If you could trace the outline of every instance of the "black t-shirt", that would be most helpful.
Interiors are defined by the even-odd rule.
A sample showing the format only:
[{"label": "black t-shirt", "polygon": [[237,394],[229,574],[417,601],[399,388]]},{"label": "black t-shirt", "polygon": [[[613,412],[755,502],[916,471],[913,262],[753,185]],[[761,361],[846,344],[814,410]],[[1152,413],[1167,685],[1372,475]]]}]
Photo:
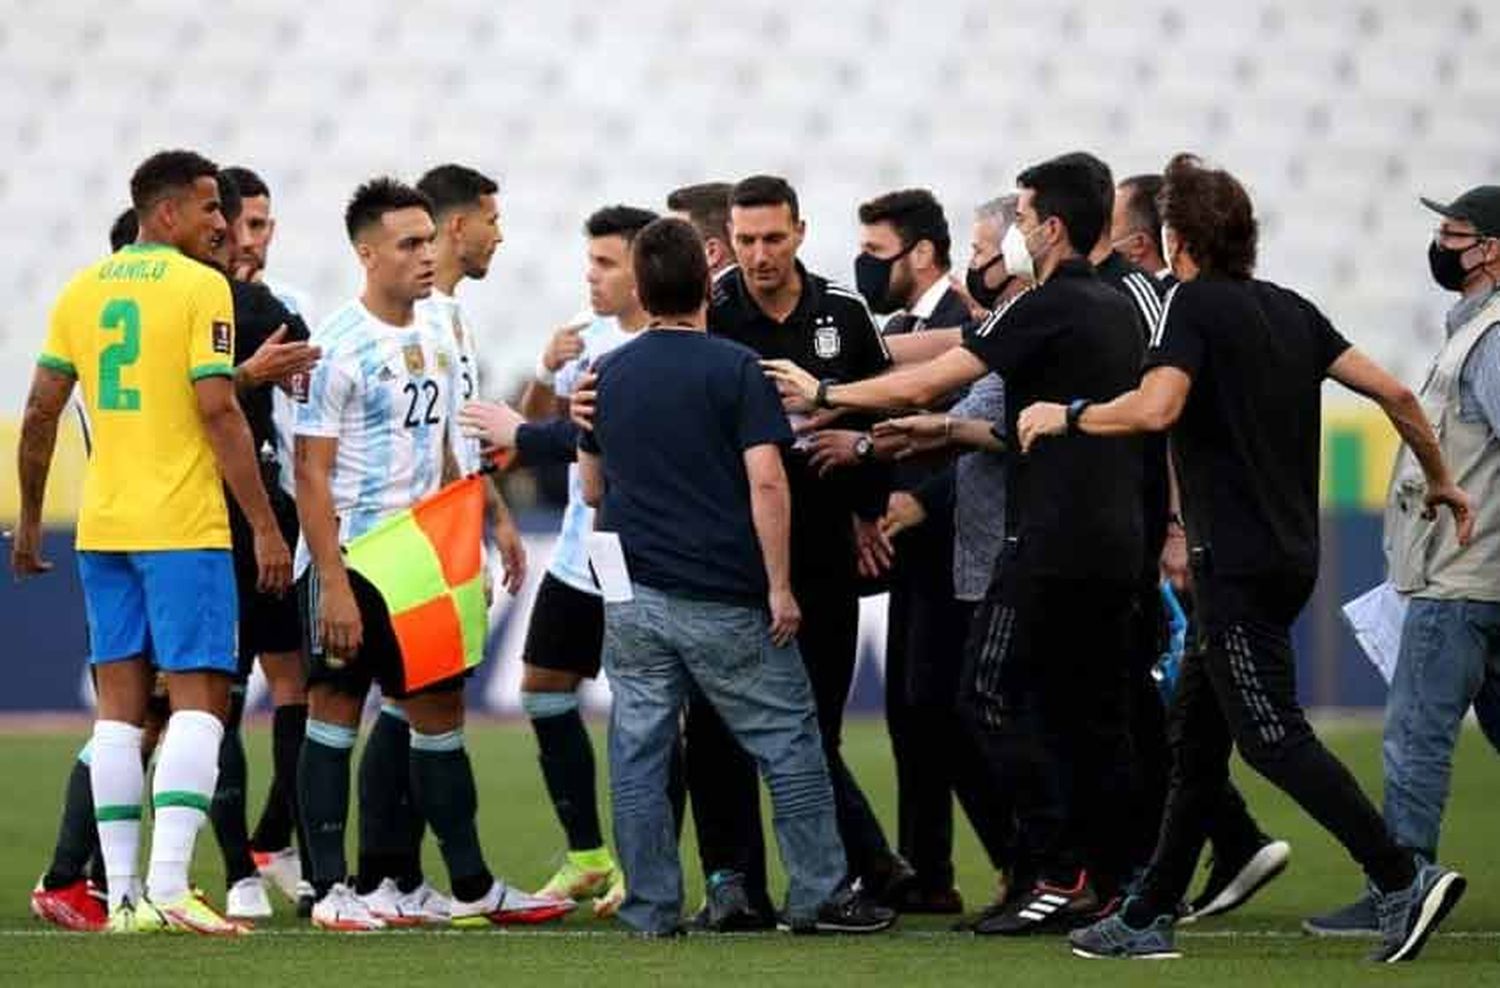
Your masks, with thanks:
[{"label": "black t-shirt", "polygon": [[[293,313],[263,284],[230,279],[235,322],[234,364],[239,365],[248,359],[278,327],[285,325],[288,331],[282,342],[299,342],[307,340],[311,334],[300,316]],[[277,385],[267,384],[239,394],[240,403],[249,423],[258,452],[268,441],[274,449],[276,442],[275,429],[272,420],[272,389]]]},{"label": "black t-shirt", "polygon": [[[1168,477],[1168,443],[1165,435],[1149,435],[1142,438],[1144,461],[1143,488],[1143,516],[1145,539],[1142,577],[1144,582],[1154,584],[1159,577],[1159,561],[1167,532],[1167,523],[1170,512],[1170,489]],[[1158,281],[1144,270],[1125,259],[1119,252],[1113,251],[1095,267],[1101,279],[1122,293],[1132,302],[1139,318],[1142,336],[1148,343],[1161,317],[1164,289]]]},{"label": "black t-shirt", "polygon": [[[1142,456],[1140,441],[1077,435],[1042,440],[1026,456],[1007,456],[1006,534],[1013,554],[1005,564],[1021,574],[1090,579],[1133,580],[1138,575],[1143,545],[1141,496]],[[963,344],[1005,380],[1007,431],[1014,436],[1019,412],[1034,402],[1106,401],[1136,386],[1145,349],[1131,302],[1099,279],[1086,260],[1077,258],[1063,262],[1046,281],[997,311]]]},{"label": "black t-shirt", "polygon": [[1172,433],[1190,545],[1212,572],[1222,575],[1316,572],[1318,552],[1318,495],[1322,383],[1330,365],[1350,346],[1315,306],[1297,294],[1269,282],[1202,276],[1173,288],[1147,366],[1176,366],[1193,378],[1189,399]]},{"label": "black t-shirt", "polygon": [[756,354],[743,346],[695,332],[651,329],[600,360],[595,429],[580,439],[580,449],[602,455],[606,489],[597,528],[619,534],[632,580],[660,590],[691,597],[764,604],[767,582],[761,549],[754,528],[743,451],[756,445],[789,443],[792,435],[775,388],[765,376]]},{"label": "black t-shirt", "polygon": [[[714,283],[708,323],[709,333],[747,346],[764,359],[789,359],[819,378],[848,383],[879,374],[891,365],[889,353],[864,300],[859,295],[806,270],[799,261],[796,268],[803,289],[795,310],[781,323],[766,315],[750,295],[739,268],[726,270]],[[784,457],[793,501],[793,569],[800,585],[806,580],[853,580],[855,565],[852,544],[851,512],[871,520],[883,515],[890,487],[889,469],[879,464],[836,470],[821,478],[809,467],[807,455],[788,446]],[[861,429],[869,426],[870,419],[845,415],[834,428]]]}]

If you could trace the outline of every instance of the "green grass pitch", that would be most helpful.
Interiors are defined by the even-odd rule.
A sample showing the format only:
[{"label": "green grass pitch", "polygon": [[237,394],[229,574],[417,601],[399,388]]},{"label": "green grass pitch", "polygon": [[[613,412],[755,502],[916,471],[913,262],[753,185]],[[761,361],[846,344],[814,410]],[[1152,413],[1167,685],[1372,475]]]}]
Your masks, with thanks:
[{"label": "green grass pitch", "polygon": [[[1365,943],[1312,941],[1298,934],[1298,921],[1308,912],[1340,904],[1357,891],[1361,878],[1341,850],[1280,795],[1237,766],[1253,810],[1267,830],[1292,842],[1293,856],[1289,872],[1237,915],[1201,925],[1180,938],[1183,961],[1128,963],[1074,960],[1057,940],[1004,941],[947,933],[945,921],[906,919],[888,936],[816,940],[768,935],[644,942],[582,914],[545,931],[404,932],[352,938],[310,931],[283,913],[252,936],[232,941],[162,936],[123,939],[49,932],[28,916],[25,897],[50,851],[64,775],[85,731],[6,733],[0,725],[0,764],[4,764],[0,829],[0,985],[192,985],[539,984],[722,984],[733,978],[746,984],[1037,985],[1287,985],[1309,988],[1375,984],[1466,986],[1500,984],[1500,895],[1493,880],[1500,859],[1500,761],[1476,731],[1468,730],[1460,743],[1443,856],[1470,876],[1469,894],[1418,963],[1397,969],[1377,969],[1362,961]],[[526,726],[488,723],[470,727],[470,747],[479,784],[482,832],[492,868],[519,884],[532,888],[545,880],[558,857],[560,835],[543,790]],[[893,773],[883,724],[862,720],[849,726],[846,744],[851,763],[889,829],[894,825]],[[1330,727],[1324,736],[1373,792],[1379,785],[1379,730],[1367,725]],[[971,907],[985,903],[994,883],[972,835],[961,824],[957,847],[960,886]],[[263,725],[248,729],[253,808],[264,790],[270,740]],[[217,849],[206,829],[194,876],[218,898],[223,894]],[[684,849],[689,908],[702,897],[693,851]],[[441,882],[442,868],[429,845],[428,872]]]}]

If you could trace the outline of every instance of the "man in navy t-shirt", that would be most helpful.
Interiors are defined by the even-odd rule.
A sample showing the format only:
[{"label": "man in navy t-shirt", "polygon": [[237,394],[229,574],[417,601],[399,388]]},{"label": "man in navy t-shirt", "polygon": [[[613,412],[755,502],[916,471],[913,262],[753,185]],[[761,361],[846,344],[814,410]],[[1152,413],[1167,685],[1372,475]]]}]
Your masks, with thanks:
[{"label": "man in navy t-shirt", "polygon": [[604,663],[614,694],[609,743],[614,830],[629,892],[618,916],[646,934],[671,934],[681,930],[682,882],[667,784],[668,766],[690,684],[695,682],[764,774],[775,808],[777,834],[789,881],[785,920],[794,930],[872,932],[889,927],[895,914],[869,903],[848,879],[811,689],[794,640],[801,616],[791,590],[789,551],[790,500],[779,448],[792,439],[778,396],[763,376],[754,351],[704,333],[708,271],[702,242],[690,223],[664,218],[643,228],[632,245],[637,291],[652,320],[646,332],[601,360],[594,430],[580,441],[579,465],[586,501],[601,508],[596,527],[619,536],[630,577],[631,600],[605,603]]}]

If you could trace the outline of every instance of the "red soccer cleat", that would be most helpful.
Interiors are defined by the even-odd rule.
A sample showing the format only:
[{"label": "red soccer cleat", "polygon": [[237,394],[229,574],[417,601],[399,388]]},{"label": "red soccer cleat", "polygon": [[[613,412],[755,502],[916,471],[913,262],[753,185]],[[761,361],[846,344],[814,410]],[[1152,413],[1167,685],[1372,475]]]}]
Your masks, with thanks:
[{"label": "red soccer cleat", "polygon": [[67,930],[86,932],[97,932],[103,930],[107,923],[107,908],[104,902],[93,894],[85,880],[80,879],[59,889],[47,890],[40,879],[30,896],[30,908],[33,915],[42,920]]}]

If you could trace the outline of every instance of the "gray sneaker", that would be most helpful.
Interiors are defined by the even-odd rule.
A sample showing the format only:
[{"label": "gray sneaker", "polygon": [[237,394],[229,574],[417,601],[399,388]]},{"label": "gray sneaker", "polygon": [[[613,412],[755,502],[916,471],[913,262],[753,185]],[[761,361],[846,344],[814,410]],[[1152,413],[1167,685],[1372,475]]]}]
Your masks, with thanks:
[{"label": "gray sneaker", "polygon": [[1412,884],[1402,891],[1379,895],[1376,902],[1383,944],[1369,958],[1382,964],[1415,960],[1430,935],[1461,898],[1466,888],[1466,879],[1456,872],[1434,864],[1420,866]]},{"label": "gray sneaker", "polygon": [[1181,956],[1175,947],[1174,927],[1176,918],[1171,915],[1158,916],[1144,929],[1133,929],[1123,920],[1123,908],[1110,916],[1086,928],[1071,932],[1068,937],[1074,955],[1085,958],[1174,959]]},{"label": "gray sneaker", "polygon": [[1379,919],[1377,914],[1375,893],[1368,889],[1352,903],[1326,914],[1303,920],[1302,928],[1305,933],[1319,937],[1374,938],[1380,935]]}]

